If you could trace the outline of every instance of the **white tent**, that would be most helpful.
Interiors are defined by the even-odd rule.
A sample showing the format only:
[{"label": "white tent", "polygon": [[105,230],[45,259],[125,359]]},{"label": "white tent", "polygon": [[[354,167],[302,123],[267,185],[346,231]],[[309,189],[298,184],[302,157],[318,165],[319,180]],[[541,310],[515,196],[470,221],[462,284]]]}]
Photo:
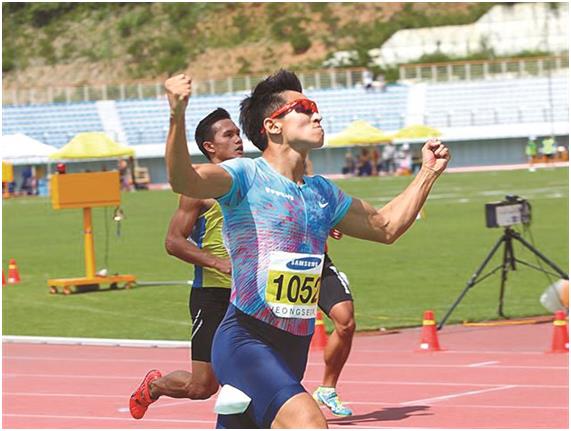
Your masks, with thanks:
[{"label": "white tent", "polygon": [[48,163],[48,156],[57,150],[55,147],[42,143],[30,137],[20,133],[10,135],[6,135],[2,136],[0,146],[3,160],[8,161],[16,165],[33,164],[41,164]]}]

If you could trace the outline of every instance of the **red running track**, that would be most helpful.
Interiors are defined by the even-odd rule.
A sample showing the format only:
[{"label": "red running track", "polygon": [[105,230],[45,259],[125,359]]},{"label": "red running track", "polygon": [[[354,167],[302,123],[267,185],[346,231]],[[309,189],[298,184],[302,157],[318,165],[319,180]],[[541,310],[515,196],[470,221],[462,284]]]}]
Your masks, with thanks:
[{"label": "red running track", "polygon": [[[354,417],[338,419],[325,410],[330,428],[568,428],[569,393],[568,354],[548,354],[552,329],[552,324],[491,327],[447,327],[439,333],[440,344],[446,351],[430,353],[415,352],[421,333],[416,329],[389,335],[358,335],[338,387],[341,397],[354,409]],[[150,407],[144,419],[138,421],[132,420],[127,410],[129,396],[149,368],[156,367],[165,372],[188,367],[188,350],[180,348],[159,348],[3,343],[3,428],[211,428],[215,425],[214,400],[194,401],[162,398]],[[304,383],[312,391],[319,383],[323,369],[321,353],[312,351]]]}]

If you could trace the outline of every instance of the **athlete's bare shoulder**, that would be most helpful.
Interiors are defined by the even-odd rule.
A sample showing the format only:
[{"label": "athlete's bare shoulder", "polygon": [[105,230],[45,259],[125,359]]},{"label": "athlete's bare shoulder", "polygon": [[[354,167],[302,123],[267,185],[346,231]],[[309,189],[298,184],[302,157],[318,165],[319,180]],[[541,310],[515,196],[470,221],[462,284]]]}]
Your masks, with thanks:
[{"label": "athlete's bare shoulder", "polygon": [[192,198],[187,196],[181,195],[179,202],[179,210],[186,212],[196,212],[200,215],[209,210],[215,203],[215,199],[200,199]]}]

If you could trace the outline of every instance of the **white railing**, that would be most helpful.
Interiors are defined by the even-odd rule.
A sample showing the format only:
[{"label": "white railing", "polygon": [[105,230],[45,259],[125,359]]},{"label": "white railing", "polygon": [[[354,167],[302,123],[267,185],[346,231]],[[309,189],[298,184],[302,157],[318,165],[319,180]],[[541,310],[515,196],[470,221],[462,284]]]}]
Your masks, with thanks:
[{"label": "white railing", "polygon": [[475,80],[499,78],[518,78],[538,76],[545,76],[550,73],[563,71],[569,68],[569,56],[551,56],[549,57],[538,57],[495,60],[469,61],[423,64],[407,64],[399,66],[399,77],[401,81],[407,80],[437,82],[442,82],[464,80]]},{"label": "white railing", "polygon": [[[15,87],[3,88],[3,105],[25,105],[59,103],[72,103],[103,100],[128,100],[159,99],[164,97],[163,82],[151,82],[153,83],[114,84],[35,88],[21,88]],[[304,89],[322,89],[351,88],[362,85],[364,68],[355,69],[340,69],[320,70],[313,72],[299,72],[298,76],[303,85]],[[268,75],[247,75],[230,77],[225,79],[193,81],[193,95],[215,95],[247,92]]]}]

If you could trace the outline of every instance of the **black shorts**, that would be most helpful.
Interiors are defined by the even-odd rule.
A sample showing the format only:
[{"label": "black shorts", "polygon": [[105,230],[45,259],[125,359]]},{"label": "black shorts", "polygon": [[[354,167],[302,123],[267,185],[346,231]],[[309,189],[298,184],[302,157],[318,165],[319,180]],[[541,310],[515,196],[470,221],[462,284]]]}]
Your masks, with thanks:
[{"label": "black shorts", "polygon": [[223,319],[228,307],[230,296],[230,288],[211,288],[192,288],[189,300],[189,308],[192,321],[191,350],[191,357],[193,361],[211,362],[211,351],[214,334]]},{"label": "black shorts", "polygon": [[353,298],[349,288],[349,284],[346,279],[343,278],[327,254],[325,255],[319,299],[318,304],[319,308],[328,316],[333,306],[341,302],[349,300],[353,302]]}]

